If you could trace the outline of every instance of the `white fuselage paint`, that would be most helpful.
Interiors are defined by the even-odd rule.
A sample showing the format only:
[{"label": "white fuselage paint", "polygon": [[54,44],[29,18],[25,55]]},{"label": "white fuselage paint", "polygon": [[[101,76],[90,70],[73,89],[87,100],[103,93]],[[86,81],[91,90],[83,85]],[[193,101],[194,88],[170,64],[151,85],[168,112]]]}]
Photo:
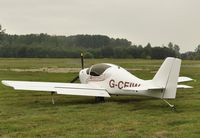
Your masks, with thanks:
[{"label": "white fuselage paint", "polygon": [[86,84],[94,85],[99,86],[106,89],[109,94],[112,95],[142,95],[160,98],[162,94],[162,91],[158,90],[154,90],[154,92],[153,93],[147,90],[139,91],[131,91],[123,90],[123,88],[134,87],[142,87],[152,85],[151,80],[144,80],[140,79],[133,75],[129,72],[123,68],[112,64],[107,64],[111,66],[111,67],[104,71],[102,75],[98,76],[92,76],[86,73],[86,72],[88,68],[84,69],[79,72],[79,76],[81,83]]}]

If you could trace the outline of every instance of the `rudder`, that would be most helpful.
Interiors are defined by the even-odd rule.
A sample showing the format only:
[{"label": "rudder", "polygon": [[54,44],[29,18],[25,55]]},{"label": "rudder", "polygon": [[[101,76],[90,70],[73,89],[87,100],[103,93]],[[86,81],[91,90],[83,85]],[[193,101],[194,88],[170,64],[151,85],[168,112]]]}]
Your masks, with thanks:
[{"label": "rudder", "polygon": [[168,57],[163,63],[160,68],[156,74],[153,79],[153,83],[156,85],[158,85],[164,88],[163,93],[163,95],[159,98],[166,99],[174,99],[176,96],[177,85],[180,69],[181,64],[181,60],[176,58]]},{"label": "rudder", "polygon": [[176,98],[177,85],[178,81],[179,73],[180,73],[181,61],[180,59],[175,59],[174,62],[171,72],[170,72],[167,84],[162,98],[165,99],[172,99]]}]

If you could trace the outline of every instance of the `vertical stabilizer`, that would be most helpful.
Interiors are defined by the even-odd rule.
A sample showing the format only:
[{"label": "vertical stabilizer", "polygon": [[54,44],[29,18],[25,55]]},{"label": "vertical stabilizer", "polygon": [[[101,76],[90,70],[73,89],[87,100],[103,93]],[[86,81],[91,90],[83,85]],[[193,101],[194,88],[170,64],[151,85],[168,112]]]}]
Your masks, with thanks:
[{"label": "vertical stabilizer", "polygon": [[159,98],[168,99],[172,99],[176,97],[177,84],[180,70],[181,62],[181,60],[176,58],[172,58],[170,57],[165,60],[156,74],[153,79],[153,83],[156,85],[160,86],[164,88],[162,97]]}]

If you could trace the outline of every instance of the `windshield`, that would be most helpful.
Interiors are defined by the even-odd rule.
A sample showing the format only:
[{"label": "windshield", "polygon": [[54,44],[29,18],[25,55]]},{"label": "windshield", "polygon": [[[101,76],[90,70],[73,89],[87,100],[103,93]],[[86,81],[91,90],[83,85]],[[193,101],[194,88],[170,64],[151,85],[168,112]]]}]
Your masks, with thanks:
[{"label": "windshield", "polygon": [[102,64],[96,64],[92,66],[87,70],[87,74],[90,74],[92,76],[100,76],[104,71],[110,67],[112,66],[106,64],[100,63]]}]

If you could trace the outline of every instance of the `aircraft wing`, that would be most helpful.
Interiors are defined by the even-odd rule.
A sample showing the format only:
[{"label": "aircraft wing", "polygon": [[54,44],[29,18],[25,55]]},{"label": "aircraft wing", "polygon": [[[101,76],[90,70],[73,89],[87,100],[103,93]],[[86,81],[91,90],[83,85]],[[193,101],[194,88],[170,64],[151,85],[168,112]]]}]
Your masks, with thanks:
[{"label": "aircraft wing", "polygon": [[13,81],[3,80],[2,83],[7,86],[12,87],[17,90],[26,90],[39,91],[56,92],[57,94],[72,95],[89,96],[107,97],[110,97],[106,89],[96,86],[88,84],[70,83],[65,83],[47,82],[40,82],[22,81]]}]

